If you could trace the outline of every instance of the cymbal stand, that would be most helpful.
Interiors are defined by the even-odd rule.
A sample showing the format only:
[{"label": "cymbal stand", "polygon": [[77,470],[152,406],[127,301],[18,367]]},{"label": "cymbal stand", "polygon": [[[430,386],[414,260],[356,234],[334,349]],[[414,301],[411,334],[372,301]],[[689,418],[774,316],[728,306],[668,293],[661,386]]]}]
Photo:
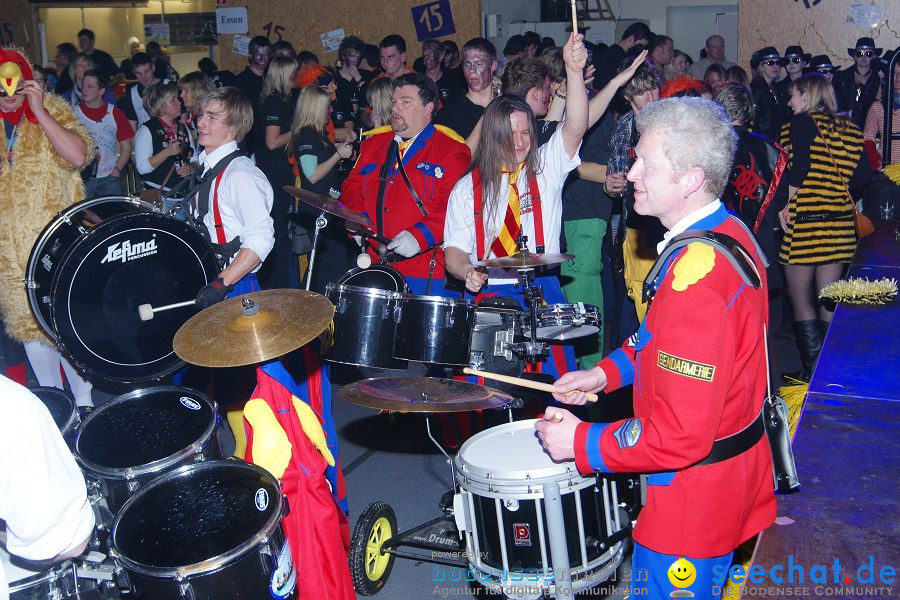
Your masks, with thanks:
[{"label": "cymbal stand", "polygon": [[326,216],[326,212],[323,210],[317,218],[315,223],[315,227],[310,255],[309,264],[306,277],[307,281],[305,287],[306,291],[310,291],[311,281],[317,252],[317,248],[320,231],[326,227],[328,223]]},{"label": "cymbal stand", "polygon": [[523,349],[520,353],[529,362],[536,365],[549,353],[545,343],[537,341],[536,333],[537,329],[537,307],[543,299],[542,287],[535,282],[535,268],[519,269],[519,274],[522,280],[523,291],[527,305],[526,309],[530,316],[530,327],[527,333],[528,340],[519,346]]}]

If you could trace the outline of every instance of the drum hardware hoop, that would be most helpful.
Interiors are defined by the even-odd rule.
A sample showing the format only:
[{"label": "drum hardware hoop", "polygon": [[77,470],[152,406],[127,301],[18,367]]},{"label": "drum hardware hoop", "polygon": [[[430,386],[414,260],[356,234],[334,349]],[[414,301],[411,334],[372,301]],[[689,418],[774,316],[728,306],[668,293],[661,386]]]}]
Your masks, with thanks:
[{"label": "drum hardware hoop", "polygon": [[26,289],[36,289],[40,286],[37,282],[32,279],[28,278],[27,277],[24,281],[24,282]]}]

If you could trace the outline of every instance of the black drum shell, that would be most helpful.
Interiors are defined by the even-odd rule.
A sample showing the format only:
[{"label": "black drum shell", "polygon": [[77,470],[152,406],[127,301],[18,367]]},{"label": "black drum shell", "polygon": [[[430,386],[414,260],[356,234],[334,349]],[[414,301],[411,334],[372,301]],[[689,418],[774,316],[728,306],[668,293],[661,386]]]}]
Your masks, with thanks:
[{"label": "black drum shell", "polygon": [[74,450],[76,433],[80,420],[75,401],[69,391],[53,387],[35,386],[28,389],[35,394],[48,409],[63,438],[71,450]]},{"label": "black drum shell", "polygon": [[[555,566],[542,564],[538,531],[538,521],[535,500],[519,500],[518,510],[511,511],[501,501],[502,527],[506,541],[507,557],[510,572],[527,572]],[[570,567],[575,568],[582,564],[581,544],[575,499],[575,494],[579,494],[581,498],[585,538],[600,541],[606,540],[612,533],[607,530],[604,512],[603,497],[597,484],[562,494],[561,499]],[[482,559],[485,564],[496,569],[504,569],[498,526],[495,499],[477,495],[473,492],[474,514],[478,529],[478,544]],[[529,545],[517,545],[514,538],[514,525],[526,524],[531,532],[531,539]],[[588,563],[597,559],[608,549],[588,543]],[[545,531],[549,531],[544,507],[540,524]],[[536,500],[544,504],[545,499]]]},{"label": "black drum shell", "polygon": [[157,313],[148,321],[140,320],[138,307],[143,304],[160,306],[194,299],[201,288],[217,277],[219,269],[211,245],[199,231],[176,219],[151,212],[139,212],[110,218],[95,226],[75,240],[55,272],[51,289],[52,325],[60,346],[74,364],[92,375],[113,381],[134,382],[158,379],[178,369],[184,364],[171,347],[176,330],[201,309],[192,305]]},{"label": "black drum shell", "polygon": [[93,581],[82,579],[77,579],[74,574],[72,561],[67,561],[47,571],[39,573],[27,578],[9,582],[9,600],[43,600],[59,598],[61,600],[69,600],[77,598],[80,593],[82,598],[87,598],[88,591],[96,586]]},{"label": "black drum shell", "polygon": [[470,342],[475,323],[475,304],[469,301],[435,296],[406,295],[399,300],[399,305],[394,346],[394,358],[426,363],[462,366],[469,365]]},{"label": "black drum shell", "polygon": [[372,288],[362,288],[354,286],[327,284],[326,289],[326,296],[335,306],[335,313],[333,319],[333,344],[324,355],[325,360],[344,364],[387,369],[404,369],[407,365],[405,361],[394,358],[395,314],[400,293]]},{"label": "black drum shell", "polygon": [[220,458],[221,453],[215,433],[216,423],[216,406],[202,394],[186,388],[163,386],[143,389],[123,395],[96,409],[82,424],[75,447],[75,455],[89,482],[94,482],[100,489],[110,511],[115,514],[134,493],[161,475],[186,464]]},{"label": "black drum shell", "polygon": [[[275,597],[269,593],[270,578],[283,551],[289,553],[281,526],[281,517],[286,507],[277,481],[260,467],[237,460],[227,460],[184,466],[161,477],[133,496],[121,510],[115,521],[111,538],[112,554],[125,570],[133,597],[153,600],[181,600],[185,597],[201,600],[218,600],[224,598],[257,599]],[[265,490],[265,506],[260,508],[261,490]],[[181,587],[189,585],[191,594],[182,594]],[[283,597],[296,598],[296,590]]]},{"label": "black drum shell", "polygon": [[56,273],[66,254],[77,240],[88,233],[92,229],[112,218],[154,209],[153,205],[134,197],[119,197],[115,196],[90,199],[73,205],[60,213],[43,229],[32,248],[26,270],[26,286],[30,307],[38,323],[51,340],[57,340],[56,332],[52,325],[52,284]]}]

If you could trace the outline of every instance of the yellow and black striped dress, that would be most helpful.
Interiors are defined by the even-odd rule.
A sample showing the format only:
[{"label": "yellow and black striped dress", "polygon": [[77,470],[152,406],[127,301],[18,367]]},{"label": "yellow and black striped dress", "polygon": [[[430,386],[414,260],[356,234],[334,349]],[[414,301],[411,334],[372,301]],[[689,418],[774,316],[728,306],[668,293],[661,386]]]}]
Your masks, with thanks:
[{"label": "yellow and black striped dress", "polygon": [[850,182],[859,167],[863,150],[863,135],[850,120],[818,112],[795,115],[782,129],[781,142],[789,157],[789,184],[800,189],[788,205],[792,228],[784,234],[778,260],[783,264],[810,265],[850,262],[855,251],[857,241],[851,203],[848,197],[846,184]]}]

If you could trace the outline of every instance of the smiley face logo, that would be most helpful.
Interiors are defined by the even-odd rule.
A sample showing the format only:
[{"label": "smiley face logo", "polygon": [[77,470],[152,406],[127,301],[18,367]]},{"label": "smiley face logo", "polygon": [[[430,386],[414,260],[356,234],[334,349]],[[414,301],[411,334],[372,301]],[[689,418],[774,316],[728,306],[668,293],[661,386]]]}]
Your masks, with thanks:
[{"label": "smiley face logo", "polygon": [[696,578],[696,570],[693,564],[684,558],[680,558],[671,564],[667,572],[668,578],[675,588],[686,588],[692,585]]}]

